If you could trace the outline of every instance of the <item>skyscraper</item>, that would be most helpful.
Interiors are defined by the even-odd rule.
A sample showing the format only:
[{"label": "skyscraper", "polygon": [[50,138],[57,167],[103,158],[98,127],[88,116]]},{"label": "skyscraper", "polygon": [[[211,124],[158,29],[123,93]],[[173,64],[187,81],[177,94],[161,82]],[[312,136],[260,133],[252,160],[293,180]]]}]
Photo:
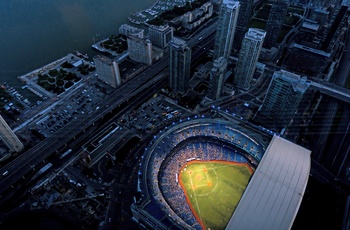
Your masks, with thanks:
[{"label": "skyscraper", "polygon": [[264,47],[269,48],[273,47],[276,43],[278,39],[284,20],[287,13],[289,4],[287,0],[274,0],[276,1],[272,1],[272,4],[266,27],[265,29],[267,33],[266,38],[264,43]]},{"label": "skyscraper", "polygon": [[190,75],[191,53],[191,49],[186,45],[185,41],[175,38],[169,42],[169,53],[170,57],[169,60],[170,71],[169,78],[169,84],[170,88],[176,92],[185,93],[188,88],[189,79]]},{"label": "skyscraper", "polygon": [[17,152],[17,153],[22,151],[24,148],[23,144],[21,142],[12,130],[8,125],[4,119],[0,115],[0,137],[3,142],[13,151]]},{"label": "skyscraper", "polygon": [[250,28],[247,33],[246,33],[242,42],[242,46],[238,58],[238,62],[235,70],[234,83],[237,87],[243,88],[245,89],[249,88],[251,80],[254,74],[255,68],[257,63],[264,39],[266,35],[266,32],[260,29],[254,28]]},{"label": "skyscraper", "polygon": [[238,1],[230,0],[223,0],[220,10],[218,22],[218,27],[216,33],[213,59],[215,60],[220,57],[224,57],[227,61],[231,52],[233,40],[234,40],[234,35],[237,22],[238,15],[240,6]]},{"label": "skyscraper", "polygon": [[151,25],[149,28],[149,37],[152,44],[158,47],[163,49],[164,48],[168,45],[169,41],[173,38],[173,28],[167,25],[168,26],[157,26]]},{"label": "skyscraper", "polygon": [[239,0],[240,6],[237,22],[235,34],[234,39],[233,47],[235,50],[239,50],[241,46],[244,36],[247,31],[249,20],[251,19],[253,10],[253,4],[254,0]]},{"label": "skyscraper", "polygon": [[207,96],[210,99],[215,100],[219,98],[223,90],[224,83],[227,65],[227,61],[224,57],[220,57],[214,61],[213,68],[211,69],[210,76],[209,90]]},{"label": "skyscraper", "polygon": [[103,55],[97,55],[93,57],[96,66],[96,70],[99,78],[108,84],[115,88],[120,85],[121,85],[121,78],[118,63],[107,57]]},{"label": "skyscraper", "polygon": [[259,112],[266,117],[274,121],[276,129],[280,129],[285,128],[289,123],[298,107],[303,95],[310,85],[310,81],[307,80],[306,77],[299,77],[301,76],[287,71],[282,70],[275,72],[270,83],[268,90],[262,105],[259,109]]}]

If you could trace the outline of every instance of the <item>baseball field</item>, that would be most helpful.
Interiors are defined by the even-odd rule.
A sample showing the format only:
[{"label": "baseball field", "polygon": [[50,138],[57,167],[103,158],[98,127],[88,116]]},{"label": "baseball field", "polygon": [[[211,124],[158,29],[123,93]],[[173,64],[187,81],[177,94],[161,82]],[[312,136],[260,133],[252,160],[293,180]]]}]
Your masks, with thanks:
[{"label": "baseball field", "polygon": [[197,160],[189,162],[184,166],[183,166],[179,175],[179,182],[185,194],[188,203],[193,213],[203,229],[208,229],[212,230],[219,229],[225,229],[244,191],[253,172],[247,163],[239,163],[220,161],[199,161]]}]

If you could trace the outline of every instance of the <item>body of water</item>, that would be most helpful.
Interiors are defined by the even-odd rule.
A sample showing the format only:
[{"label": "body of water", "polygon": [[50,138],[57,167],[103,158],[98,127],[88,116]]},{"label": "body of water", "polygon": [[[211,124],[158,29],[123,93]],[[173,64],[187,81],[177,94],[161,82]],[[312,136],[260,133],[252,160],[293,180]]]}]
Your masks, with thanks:
[{"label": "body of water", "polygon": [[90,58],[95,53],[91,47],[94,41],[107,37],[112,34],[117,34],[120,25],[124,23],[132,24],[127,19],[130,13],[145,9],[151,6],[157,0],[45,0],[0,0],[0,83],[7,82],[13,86],[19,86],[20,83],[17,77],[49,63],[66,55],[77,50],[83,53],[90,54]]}]

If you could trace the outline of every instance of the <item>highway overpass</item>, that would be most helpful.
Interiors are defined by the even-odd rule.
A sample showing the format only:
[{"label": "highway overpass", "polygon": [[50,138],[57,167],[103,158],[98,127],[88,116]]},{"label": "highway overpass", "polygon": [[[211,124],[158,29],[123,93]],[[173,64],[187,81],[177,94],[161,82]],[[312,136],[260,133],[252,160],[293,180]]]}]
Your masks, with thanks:
[{"label": "highway overpass", "polygon": [[[20,183],[20,180],[26,181],[26,175],[34,169],[35,167],[43,162],[50,156],[57,151],[68,142],[73,139],[95,123],[115,109],[126,103],[139,100],[147,94],[152,96],[151,92],[161,89],[167,83],[167,70],[169,62],[169,58],[165,57],[126,83],[120,86],[98,105],[99,109],[89,114],[82,114],[77,119],[73,120],[56,132],[54,136],[49,137],[19,156],[8,164],[0,169],[1,180],[0,181],[0,204],[5,200],[10,188],[15,188],[16,184]],[[202,56],[203,53],[212,46],[213,34],[215,23],[199,33],[188,42],[191,47],[195,47],[200,42],[205,40],[209,41],[199,49],[192,52],[192,60],[195,61]],[[197,39],[201,37],[204,39]]]},{"label": "highway overpass", "polygon": [[332,83],[326,82],[318,82],[312,81],[311,84],[311,89],[314,89],[320,92],[329,96],[345,102],[350,103],[350,90],[347,89],[339,86]]}]

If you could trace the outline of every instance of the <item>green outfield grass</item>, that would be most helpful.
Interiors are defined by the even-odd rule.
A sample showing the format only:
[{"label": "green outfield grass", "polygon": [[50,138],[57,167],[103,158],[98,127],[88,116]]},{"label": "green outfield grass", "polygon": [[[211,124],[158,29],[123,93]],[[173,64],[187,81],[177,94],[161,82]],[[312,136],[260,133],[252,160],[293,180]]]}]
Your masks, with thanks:
[{"label": "green outfield grass", "polygon": [[181,170],[179,177],[180,184],[185,193],[187,202],[188,202],[196,218],[201,225],[203,229],[224,229],[231,217],[244,191],[253,172],[248,164],[219,161],[193,161],[186,164]]}]

